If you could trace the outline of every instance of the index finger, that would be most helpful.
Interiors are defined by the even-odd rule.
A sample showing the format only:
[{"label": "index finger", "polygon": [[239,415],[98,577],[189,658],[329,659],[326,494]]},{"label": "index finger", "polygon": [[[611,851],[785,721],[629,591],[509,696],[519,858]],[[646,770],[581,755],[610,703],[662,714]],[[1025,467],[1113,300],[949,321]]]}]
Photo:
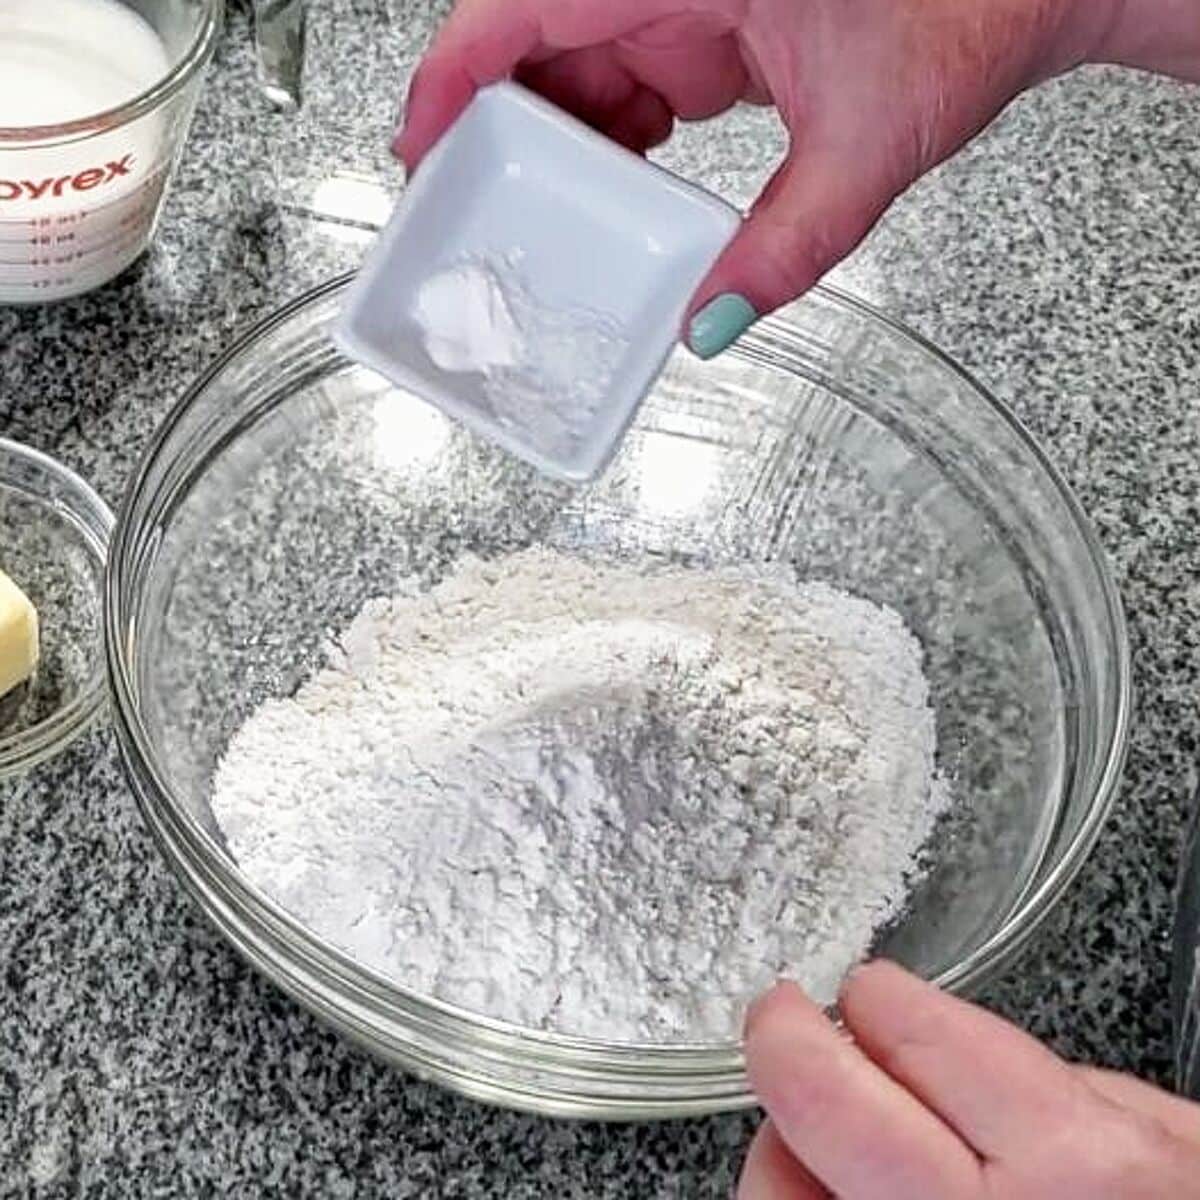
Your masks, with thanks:
[{"label": "index finger", "polygon": [[983,1009],[947,994],[887,962],[878,960],[850,976],[841,996],[841,1011],[858,1044],[871,1058],[953,1127],[981,1156],[1003,1160],[1024,1154],[1031,1143],[1046,1138],[1075,1117],[1083,1092],[1080,1076],[1035,1039]]},{"label": "index finger", "polygon": [[459,0],[412,79],[402,129],[393,146],[411,173],[466,106],[478,89],[508,77],[522,61],[611,41],[680,11],[725,19],[732,5],[726,0],[574,0]]},{"label": "index finger", "polygon": [[969,1200],[983,1193],[980,1161],[947,1125],[840,1035],[821,1010],[793,984],[779,984],[753,1006],[747,1019],[745,1050],[748,1072],[754,1089],[784,1141],[807,1170],[836,1195],[865,1200]]}]

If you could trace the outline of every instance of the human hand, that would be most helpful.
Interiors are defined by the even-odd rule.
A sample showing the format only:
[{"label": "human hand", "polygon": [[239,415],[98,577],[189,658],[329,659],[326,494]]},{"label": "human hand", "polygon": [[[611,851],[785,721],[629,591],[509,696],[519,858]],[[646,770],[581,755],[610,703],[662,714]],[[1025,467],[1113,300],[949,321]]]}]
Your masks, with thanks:
[{"label": "human hand", "polygon": [[396,150],[411,172],[466,105],[477,88],[512,75],[638,153],[667,140],[675,121],[712,117],[742,100],[775,105],[790,133],[790,151],[727,251],[697,291],[688,313],[687,342],[704,358],[721,351],[758,316],[801,294],[860,241],[895,197],[982,128],[1022,89],[1089,58],[1099,47],[1119,0],[460,0],[414,77]]},{"label": "human hand", "polygon": [[740,1183],[739,1200],[1101,1200],[1180,1200],[1200,1196],[1200,1107],[1130,1077],[1069,1065],[1027,1035],[986,1011],[938,991],[891,964],[879,961],[852,974],[840,999],[847,1037],[793,984],[780,984],[755,1004],[747,1018],[746,1053],[750,1079],[768,1115],[751,1146]]}]

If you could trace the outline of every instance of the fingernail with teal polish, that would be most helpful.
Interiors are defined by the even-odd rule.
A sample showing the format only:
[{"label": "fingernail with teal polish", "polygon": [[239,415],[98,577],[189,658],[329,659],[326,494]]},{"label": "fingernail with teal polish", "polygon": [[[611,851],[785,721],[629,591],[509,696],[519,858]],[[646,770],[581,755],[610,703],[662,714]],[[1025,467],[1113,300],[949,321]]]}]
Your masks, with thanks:
[{"label": "fingernail with teal polish", "polygon": [[735,293],[725,293],[716,297],[695,314],[690,324],[688,338],[689,347],[700,359],[710,359],[724,350],[735,341],[757,320],[758,314],[745,297]]}]

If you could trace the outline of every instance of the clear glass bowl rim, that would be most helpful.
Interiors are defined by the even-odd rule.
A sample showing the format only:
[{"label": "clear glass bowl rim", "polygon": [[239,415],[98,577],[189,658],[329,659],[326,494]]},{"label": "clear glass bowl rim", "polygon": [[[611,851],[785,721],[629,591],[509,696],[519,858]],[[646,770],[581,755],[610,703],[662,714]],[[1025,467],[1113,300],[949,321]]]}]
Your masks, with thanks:
[{"label": "clear glass bowl rim", "polygon": [[[0,736],[0,779],[26,771],[62,751],[85,731],[103,708],[107,697],[107,676],[104,655],[97,652],[93,667],[83,687],[70,703],[35,725],[9,737]],[[115,523],[113,513],[95,491],[77,474],[42,452],[8,439],[0,438],[0,461],[6,459],[23,461],[51,477],[69,499],[66,514],[99,566],[103,567]]]},{"label": "clear glass bowl rim", "polygon": [[[548,1115],[613,1119],[675,1117],[746,1107],[753,1103],[739,1044],[653,1046],[602,1042],[519,1028],[414,992],[365,969],[320,939],[230,869],[225,853],[172,793],[138,713],[131,637],[127,637],[136,574],[126,579],[126,565],[137,567],[144,531],[134,524],[134,511],[174,430],[230,363],[299,314],[344,290],[355,276],[351,271],[311,290],[257,323],[212,364],[176,405],[146,449],[118,515],[106,580],[106,643],[115,720],[125,762],[142,810],[168,861],[211,918],[245,958],[303,1004],[376,1053],[477,1099]],[[1118,710],[1092,801],[1075,834],[993,937],[931,982],[955,993],[974,989],[993,976],[1025,946],[1083,866],[1114,803],[1126,755],[1133,700],[1128,634],[1120,597],[1098,537],[1067,483],[1014,413],[950,357],[907,326],[837,288],[823,284],[812,290],[815,298],[916,347],[953,375],[1009,427],[1061,498],[1102,586],[1107,635],[1113,649]],[[454,1071],[440,1055],[427,1061],[410,1044],[400,1049],[361,1017],[361,1006],[426,1038],[445,1039],[487,1063],[519,1064],[523,1070],[546,1072],[568,1087],[545,1089],[479,1070]],[[785,315],[765,318],[745,339],[788,340],[789,320]],[[198,464],[173,462],[171,478],[191,477]],[[356,1007],[351,1019],[340,1001]]]}]

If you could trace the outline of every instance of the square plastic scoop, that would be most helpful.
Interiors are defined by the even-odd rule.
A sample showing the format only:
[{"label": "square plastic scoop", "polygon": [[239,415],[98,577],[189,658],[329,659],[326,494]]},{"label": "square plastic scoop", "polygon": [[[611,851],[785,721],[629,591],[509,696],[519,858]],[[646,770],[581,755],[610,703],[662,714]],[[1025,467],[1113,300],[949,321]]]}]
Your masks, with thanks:
[{"label": "square plastic scoop", "polygon": [[518,85],[503,82],[482,91],[422,164],[349,293],[333,337],[346,353],[552,476],[579,483],[596,477],[610,458],[676,343],[689,299],[740,224],[739,212],[714,196],[631,153]]}]

